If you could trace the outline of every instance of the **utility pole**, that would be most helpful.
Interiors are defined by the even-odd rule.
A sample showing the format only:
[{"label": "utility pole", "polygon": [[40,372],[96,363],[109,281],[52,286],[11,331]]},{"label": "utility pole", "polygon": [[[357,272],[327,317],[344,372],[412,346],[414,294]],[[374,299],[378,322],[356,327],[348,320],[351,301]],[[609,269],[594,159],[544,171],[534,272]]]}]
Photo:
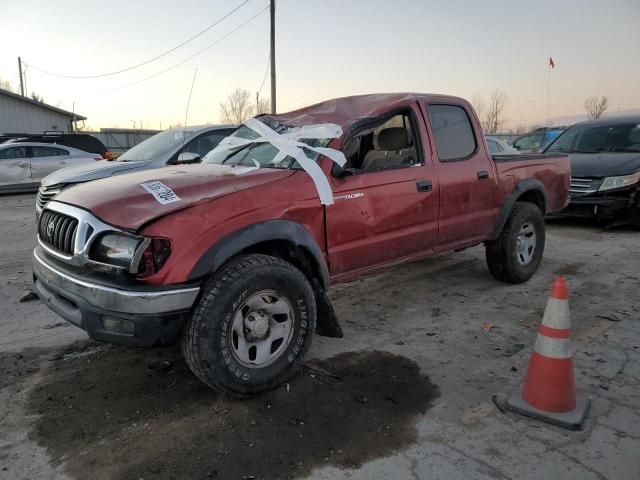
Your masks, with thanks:
[{"label": "utility pole", "polygon": [[270,0],[270,21],[271,25],[270,32],[270,52],[271,62],[270,66],[271,88],[271,113],[274,114],[276,113],[276,76],[275,53],[275,0]]},{"label": "utility pole", "polygon": [[256,92],[256,115],[260,113],[259,110],[259,92]]},{"label": "utility pole", "polygon": [[25,97],[24,96],[24,90],[23,77],[22,68],[21,57],[18,57],[19,76],[20,80],[20,90],[21,96]]}]

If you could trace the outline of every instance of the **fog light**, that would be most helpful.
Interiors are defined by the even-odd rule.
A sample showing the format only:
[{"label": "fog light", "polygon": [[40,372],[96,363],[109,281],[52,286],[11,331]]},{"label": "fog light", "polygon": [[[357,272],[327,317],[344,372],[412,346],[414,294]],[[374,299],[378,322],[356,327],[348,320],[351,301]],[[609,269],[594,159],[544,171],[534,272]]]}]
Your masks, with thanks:
[{"label": "fog light", "polygon": [[133,335],[135,332],[135,325],[133,321],[113,317],[103,316],[102,321],[104,329],[116,333],[129,335]]}]

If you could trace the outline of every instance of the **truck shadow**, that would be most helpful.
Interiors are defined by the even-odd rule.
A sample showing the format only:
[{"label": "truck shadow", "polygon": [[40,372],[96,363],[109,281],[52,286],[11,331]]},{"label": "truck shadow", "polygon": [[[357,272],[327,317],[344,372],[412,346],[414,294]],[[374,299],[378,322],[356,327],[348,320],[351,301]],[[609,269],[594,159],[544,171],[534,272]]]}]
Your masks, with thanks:
[{"label": "truck shadow", "polygon": [[141,350],[91,344],[85,342],[57,357],[44,371],[41,382],[30,392],[28,411],[39,416],[31,437],[47,449],[56,464],[64,463],[67,471],[76,478],[225,478],[292,478],[309,473],[315,467],[333,465],[350,468],[405,448],[416,440],[415,417],[425,413],[438,395],[438,389],[421,373],[417,364],[407,358],[380,351],[344,353],[326,360],[309,362],[290,384],[250,400],[234,400],[211,391],[191,374],[177,349]]}]

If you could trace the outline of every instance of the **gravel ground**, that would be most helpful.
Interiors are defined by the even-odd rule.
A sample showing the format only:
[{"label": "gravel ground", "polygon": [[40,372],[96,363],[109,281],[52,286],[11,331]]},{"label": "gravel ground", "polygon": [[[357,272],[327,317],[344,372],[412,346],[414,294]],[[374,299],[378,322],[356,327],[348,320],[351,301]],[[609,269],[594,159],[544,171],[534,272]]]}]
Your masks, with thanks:
[{"label": "gravel ground", "polygon": [[[554,221],[548,225],[547,248],[539,273],[525,285],[514,286],[496,283],[485,269],[483,248],[476,248],[415,263],[363,280],[334,287],[330,293],[346,334],[343,339],[315,338],[306,367],[289,385],[249,401],[230,400],[206,389],[190,373],[175,348],[143,350],[96,344],[36,301],[20,303],[19,298],[30,285],[30,254],[34,241],[34,195],[0,196],[0,479],[308,478],[321,479],[480,479],[489,478],[638,479],[640,475],[640,243],[638,233],[628,230],[604,230],[582,223]],[[495,409],[493,394],[510,394],[522,380],[554,274],[563,274],[568,280],[575,348],[577,390],[593,399],[591,413],[582,431],[567,431]],[[488,331],[480,327],[484,322],[494,325]]]}]

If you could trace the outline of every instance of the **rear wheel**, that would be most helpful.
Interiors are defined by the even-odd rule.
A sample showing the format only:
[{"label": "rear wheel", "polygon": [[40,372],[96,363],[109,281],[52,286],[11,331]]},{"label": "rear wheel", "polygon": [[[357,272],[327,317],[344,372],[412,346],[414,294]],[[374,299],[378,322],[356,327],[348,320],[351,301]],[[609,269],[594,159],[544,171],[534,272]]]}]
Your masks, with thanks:
[{"label": "rear wheel", "polygon": [[486,259],[489,270],[496,279],[511,283],[521,283],[529,280],[536,271],[541,260],[545,244],[545,228],[543,216],[539,208],[532,203],[518,202],[514,207],[497,239],[486,244]]},{"label": "rear wheel", "polygon": [[288,262],[275,257],[255,254],[240,256],[221,268],[204,287],[202,295],[184,332],[181,343],[183,354],[192,371],[205,383],[216,390],[235,396],[248,396],[272,389],[289,379],[302,364],[304,355],[310,346],[316,322],[316,306],[314,292],[305,275]]}]

